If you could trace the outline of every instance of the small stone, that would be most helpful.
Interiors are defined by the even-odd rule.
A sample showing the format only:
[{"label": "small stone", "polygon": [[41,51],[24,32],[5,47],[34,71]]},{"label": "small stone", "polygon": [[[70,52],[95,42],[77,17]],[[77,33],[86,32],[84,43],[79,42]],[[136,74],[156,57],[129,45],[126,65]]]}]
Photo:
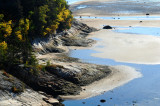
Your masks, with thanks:
[{"label": "small stone", "polygon": [[58,100],[53,98],[48,98],[50,99],[46,101],[50,103],[52,104],[55,103],[59,103],[59,101]]},{"label": "small stone", "polygon": [[151,15],[148,13],[146,13],[146,15]]},{"label": "small stone", "polygon": [[112,29],[112,27],[108,25],[107,25],[102,28],[104,29]]},{"label": "small stone", "polygon": [[106,102],[106,100],[102,99],[99,101],[102,103]]},{"label": "small stone", "polygon": [[87,102],[82,102],[84,104]]}]

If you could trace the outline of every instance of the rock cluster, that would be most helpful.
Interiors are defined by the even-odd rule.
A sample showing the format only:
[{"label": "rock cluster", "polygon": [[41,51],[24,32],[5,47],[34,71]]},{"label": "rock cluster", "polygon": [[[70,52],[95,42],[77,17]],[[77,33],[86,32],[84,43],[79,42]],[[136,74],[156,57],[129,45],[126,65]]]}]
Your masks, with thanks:
[{"label": "rock cluster", "polygon": [[81,46],[85,47],[94,42],[94,40],[84,38],[91,32],[96,31],[97,31],[97,29],[89,27],[85,24],[81,23],[77,21],[73,21],[73,23],[71,29],[70,29],[66,31],[64,31],[60,33],[54,34],[56,35],[51,35],[47,37],[37,38],[32,41],[32,46],[35,52],[39,52],[40,54],[53,53],[61,53],[65,51],[60,47],[65,46]]}]

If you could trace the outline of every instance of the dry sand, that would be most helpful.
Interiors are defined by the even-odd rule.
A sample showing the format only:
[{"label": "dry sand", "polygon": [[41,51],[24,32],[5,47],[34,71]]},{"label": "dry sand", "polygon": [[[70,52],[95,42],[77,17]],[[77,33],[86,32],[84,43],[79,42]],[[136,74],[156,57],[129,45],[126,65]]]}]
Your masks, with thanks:
[{"label": "dry sand", "polygon": [[[97,43],[90,49],[95,50],[100,53],[95,53],[91,55],[93,56],[103,58],[107,58],[115,60],[115,61],[132,63],[143,64],[160,64],[160,47],[159,49],[160,41],[160,37],[156,36],[147,35],[129,34],[119,33],[112,31],[117,29],[109,30],[102,30],[104,29],[100,30],[100,31],[92,33],[90,37],[93,38],[91,37],[97,38],[102,40],[98,41],[97,42]],[[142,24],[141,22],[140,24],[138,20],[110,20],[96,19],[92,20],[86,19],[88,20],[80,20],[90,26],[91,26],[95,27],[99,29],[103,27],[103,25],[120,26],[124,26],[141,27],[145,26],[146,27],[160,27],[160,20],[143,20]]]},{"label": "dry sand", "polygon": [[66,100],[69,99],[82,99],[91,97],[102,94],[103,93],[113,89],[117,87],[121,86],[126,83],[136,78],[138,78],[142,76],[140,72],[138,72],[133,68],[126,66],[110,66],[110,68],[112,71],[112,72],[109,76],[105,78],[95,82],[87,86],[85,86],[82,88],[86,90],[84,90],[79,94],[81,95],[71,96],[59,96]]},{"label": "dry sand", "polygon": [[[83,19],[79,19],[80,21],[86,24],[91,27],[96,27],[94,28],[102,29],[103,25],[118,26],[126,27],[130,26],[135,27],[160,27],[160,20],[109,20],[105,19],[107,20],[103,19],[85,19],[81,18]],[[139,22],[142,21],[142,23]]]}]

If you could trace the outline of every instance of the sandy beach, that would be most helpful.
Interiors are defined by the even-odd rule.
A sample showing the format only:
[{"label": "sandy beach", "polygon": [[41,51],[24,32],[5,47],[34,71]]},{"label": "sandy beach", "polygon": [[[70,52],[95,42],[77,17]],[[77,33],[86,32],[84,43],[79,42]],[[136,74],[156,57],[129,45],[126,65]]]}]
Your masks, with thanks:
[{"label": "sandy beach", "polygon": [[[144,2],[142,3],[137,4],[137,6],[135,2],[128,2],[125,3],[107,0],[98,1],[94,0],[86,0],[88,1],[83,1],[75,3],[71,5],[71,9],[72,9],[75,16],[82,16],[82,18],[77,19],[91,27],[94,27],[101,30],[96,32],[91,33],[89,37],[87,38],[94,38],[99,39],[96,44],[89,48],[87,49],[94,50],[98,53],[94,53],[90,55],[92,56],[101,58],[112,59],[116,61],[121,62],[140,64],[160,64],[160,47],[159,49],[160,41],[160,37],[156,36],[146,35],[133,34],[121,33],[115,32],[115,30],[119,30],[124,29],[120,27],[160,27],[159,22],[160,24],[160,20],[126,20],[121,20],[113,19],[109,20],[105,19],[100,19],[97,17],[112,17],[116,16],[120,18],[122,17],[120,16],[146,16],[147,11],[153,15],[158,16],[159,16],[158,11],[153,12],[154,8],[154,7],[148,4],[144,5]],[[71,96],[60,96],[64,99],[82,99],[98,95],[113,89],[122,85],[136,78],[138,78],[142,76],[140,72],[138,72],[133,68],[126,66],[109,66],[112,71],[111,75],[99,81],[95,82],[92,84],[83,87],[84,90],[79,94],[81,95]],[[110,29],[112,30],[102,29],[104,25],[109,25],[115,27],[116,25],[116,28]],[[95,19],[83,18],[83,16],[87,16],[88,17],[92,16],[96,18]],[[86,6],[79,9],[74,9],[78,7],[79,6]],[[130,3],[135,6],[134,8],[130,7],[129,8]],[[108,5],[104,6],[104,8],[102,3],[108,3]],[[102,5],[99,9],[97,5]],[[150,8],[146,11],[144,10],[148,7]],[[111,5],[112,3],[113,7],[109,7],[109,5]],[[127,4],[128,7],[123,6]],[[116,5],[120,5],[115,8]],[[76,49],[78,48],[73,48]]]},{"label": "sandy beach", "polygon": [[[160,20],[142,20],[144,19],[140,20],[114,20],[100,19],[85,19],[81,18],[83,19],[77,19],[80,20],[82,22],[87,24],[88,26],[97,28],[98,29],[102,29],[103,27],[103,25],[109,25],[115,27],[113,26],[126,27],[130,27],[128,26],[135,27],[160,27]],[[139,22],[142,21],[141,23]]]}]

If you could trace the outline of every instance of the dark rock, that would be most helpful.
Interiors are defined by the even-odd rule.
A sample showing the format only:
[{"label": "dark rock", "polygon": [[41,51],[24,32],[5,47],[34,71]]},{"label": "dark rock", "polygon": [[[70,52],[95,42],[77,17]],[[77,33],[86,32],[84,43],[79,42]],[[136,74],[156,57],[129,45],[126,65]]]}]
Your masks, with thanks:
[{"label": "dark rock", "polygon": [[106,102],[106,100],[102,99],[99,101],[102,103]]},{"label": "dark rock", "polygon": [[106,66],[95,65],[89,64],[77,64],[77,66],[73,67],[75,66],[68,66],[67,68],[58,66],[59,65],[55,66],[51,66],[53,65],[46,67],[46,69],[49,73],[54,74],[65,79],[66,80],[79,85],[86,85],[98,80],[100,80],[102,78],[107,76],[112,71]]},{"label": "dark rock", "polygon": [[102,28],[104,29],[112,29],[112,27],[108,25],[107,25]]},{"label": "dark rock", "polygon": [[146,15],[151,15],[148,13],[146,13]]},{"label": "dark rock", "polygon": [[78,37],[63,37],[61,38],[63,42],[63,45],[68,46],[76,46],[87,47],[88,45],[93,43],[95,41],[91,39],[87,39]]},{"label": "dark rock", "polygon": [[142,21],[139,22],[142,23]]},{"label": "dark rock", "polygon": [[82,102],[84,104],[87,102]]},{"label": "dark rock", "polygon": [[10,74],[3,71],[0,71],[0,106],[29,106],[27,105],[32,106],[36,104],[36,103],[40,105],[41,103],[41,105],[50,106],[50,105],[42,100],[45,97],[40,94],[36,92],[31,89],[26,85],[18,79],[15,77],[11,75]]},{"label": "dark rock", "polygon": [[97,31],[97,29],[87,26],[87,25],[80,22],[74,20],[72,23],[72,25],[71,29],[67,30],[68,31],[59,32],[59,33],[44,37],[40,38],[35,38],[32,42],[32,46],[34,51],[40,53],[40,54],[53,53],[60,53],[64,52],[64,50],[60,48],[57,47],[60,46],[81,46],[85,47],[90,45],[95,41],[93,40],[84,38],[89,35],[88,34],[92,32]]},{"label": "dark rock", "polygon": [[[35,69],[32,67],[25,67],[13,66],[11,70],[9,70],[10,73],[23,81],[28,85],[34,89],[35,90],[42,91],[48,94],[56,96],[57,95],[69,95],[80,94],[78,93],[82,90],[81,87],[74,84],[61,78],[60,78],[53,74],[51,74],[47,72],[39,71]],[[38,71],[38,73],[34,72],[34,71]],[[30,71],[31,69],[32,71]]]}]

